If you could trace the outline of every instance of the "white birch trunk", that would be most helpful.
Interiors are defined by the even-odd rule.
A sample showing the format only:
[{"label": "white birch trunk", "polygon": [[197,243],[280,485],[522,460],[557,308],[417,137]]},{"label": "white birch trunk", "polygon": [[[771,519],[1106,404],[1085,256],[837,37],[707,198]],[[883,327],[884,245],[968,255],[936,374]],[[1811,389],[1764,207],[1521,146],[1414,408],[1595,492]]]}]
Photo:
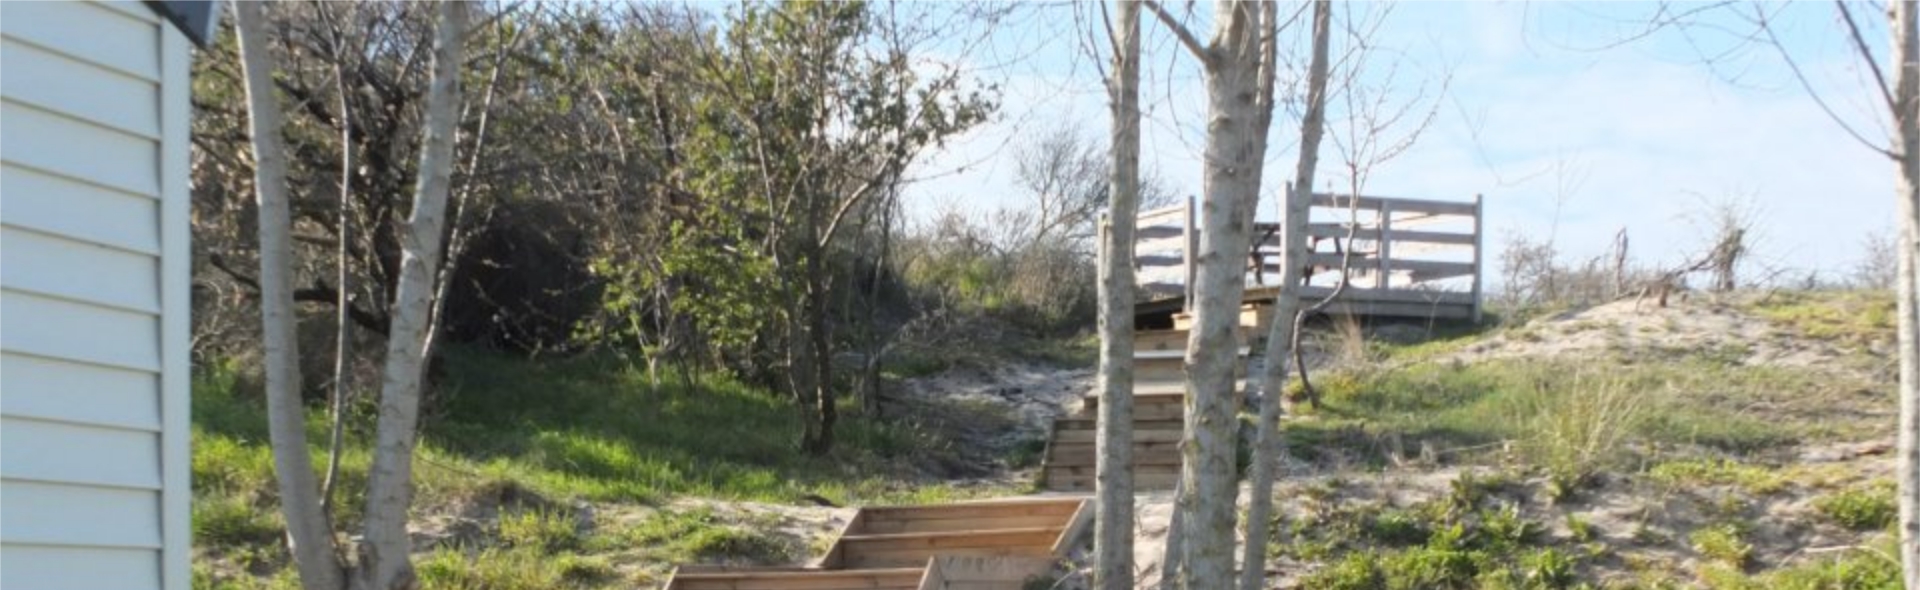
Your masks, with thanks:
[{"label": "white birch trunk", "polygon": [[1259,123],[1261,101],[1257,96],[1264,22],[1258,3],[1222,0],[1216,4],[1214,36],[1207,50],[1208,127],[1194,302],[1195,327],[1190,336],[1185,360],[1188,386],[1182,477],[1187,493],[1177,499],[1177,509],[1185,512],[1180,533],[1186,533],[1182,586],[1190,590],[1217,590],[1233,587],[1235,561],[1237,412],[1239,397],[1234,388],[1237,353],[1237,326],[1243,293],[1253,209],[1259,190],[1265,131]]},{"label": "white birch trunk", "polygon": [[296,318],[293,310],[291,216],[286,185],[286,155],[281,135],[282,119],[271,81],[273,67],[267,52],[261,3],[235,1],[234,8],[247,100],[255,164],[254,178],[259,218],[260,289],[269,431],[281,507],[287,523],[287,541],[303,587],[309,590],[336,590],[343,587],[344,570],[336,552],[331,527],[322,510],[319,490],[306,441],[296,334]]},{"label": "white birch trunk", "polygon": [[1258,425],[1251,469],[1251,485],[1240,584],[1241,590],[1263,590],[1265,585],[1264,561],[1268,544],[1276,469],[1284,451],[1279,423],[1284,390],[1292,356],[1292,341],[1306,256],[1306,233],[1319,145],[1324,129],[1331,9],[1329,0],[1316,0],[1313,10],[1313,46],[1308,76],[1307,109],[1301,122],[1301,140],[1294,180],[1283,195],[1283,217],[1280,289],[1272,308],[1273,319],[1266,339]]},{"label": "white birch trunk", "polygon": [[1899,229],[1899,246],[1896,288],[1898,323],[1900,422],[1898,436],[1899,453],[1898,470],[1901,559],[1906,589],[1920,590],[1920,299],[1920,269],[1916,265],[1916,250],[1920,250],[1920,32],[1916,26],[1916,3],[1911,0],[1894,0],[1889,6],[1892,47],[1889,61],[1894,67],[1894,150],[1898,157],[1896,168],[1896,207]]},{"label": "white birch trunk", "polygon": [[439,21],[435,33],[435,56],[427,102],[416,193],[407,225],[382,385],[375,454],[369,478],[365,528],[365,544],[361,549],[361,587],[371,590],[410,588],[417,584],[409,557],[411,546],[407,530],[408,511],[412,495],[411,466],[415,444],[424,352],[427,341],[433,282],[442,250],[443,230],[458,121],[459,79],[468,7],[466,2],[446,1],[438,5]]},{"label": "white birch trunk", "polygon": [[1134,232],[1140,193],[1139,173],[1140,123],[1138,101],[1140,5],[1134,0],[1116,0],[1117,23],[1113,30],[1114,62],[1109,88],[1112,117],[1109,215],[1101,235],[1103,239],[1098,293],[1101,336],[1096,481],[1098,512],[1095,523],[1096,567],[1094,574],[1095,587],[1105,590],[1131,590],[1134,584],[1133,565],[1134,511],[1133,474],[1133,410]]}]

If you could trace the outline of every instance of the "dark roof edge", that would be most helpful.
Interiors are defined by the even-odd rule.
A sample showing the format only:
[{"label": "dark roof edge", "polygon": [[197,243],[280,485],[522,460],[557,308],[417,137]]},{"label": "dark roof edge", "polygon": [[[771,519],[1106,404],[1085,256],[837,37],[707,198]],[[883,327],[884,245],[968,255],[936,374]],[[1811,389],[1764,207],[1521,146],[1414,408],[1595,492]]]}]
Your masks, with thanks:
[{"label": "dark roof edge", "polygon": [[172,24],[198,46],[205,48],[211,41],[212,35],[219,18],[219,0],[144,0],[143,3]]}]

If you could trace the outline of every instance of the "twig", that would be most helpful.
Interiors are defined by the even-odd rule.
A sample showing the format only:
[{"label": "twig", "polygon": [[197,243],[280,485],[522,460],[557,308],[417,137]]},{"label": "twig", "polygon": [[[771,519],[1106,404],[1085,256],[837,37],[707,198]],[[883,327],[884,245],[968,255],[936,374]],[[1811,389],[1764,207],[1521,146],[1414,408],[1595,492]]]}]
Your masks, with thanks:
[{"label": "twig", "polygon": [[1152,0],[1142,0],[1142,4],[1160,20],[1192,54],[1204,64],[1211,63],[1210,54],[1202,43],[1182,24],[1160,6],[1159,2]]}]

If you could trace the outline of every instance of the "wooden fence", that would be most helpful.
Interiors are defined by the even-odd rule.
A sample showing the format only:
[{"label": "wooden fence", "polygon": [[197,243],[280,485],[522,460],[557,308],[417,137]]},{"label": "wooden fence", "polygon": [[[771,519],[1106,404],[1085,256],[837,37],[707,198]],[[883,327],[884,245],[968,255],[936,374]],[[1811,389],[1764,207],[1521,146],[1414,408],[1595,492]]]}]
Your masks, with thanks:
[{"label": "wooden fence", "polygon": [[[1323,194],[1313,194],[1308,225],[1308,283],[1301,293],[1305,301],[1317,301],[1330,295],[1343,275],[1348,287],[1327,307],[1330,313],[1479,320],[1482,282],[1483,200],[1477,194],[1471,202]],[[1145,302],[1184,307],[1193,299],[1192,287],[1199,237],[1193,198],[1173,206],[1144,212],[1137,217],[1135,255],[1137,289]],[[1248,301],[1271,298],[1279,286],[1281,245],[1279,223],[1255,223],[1247,269]]]}]

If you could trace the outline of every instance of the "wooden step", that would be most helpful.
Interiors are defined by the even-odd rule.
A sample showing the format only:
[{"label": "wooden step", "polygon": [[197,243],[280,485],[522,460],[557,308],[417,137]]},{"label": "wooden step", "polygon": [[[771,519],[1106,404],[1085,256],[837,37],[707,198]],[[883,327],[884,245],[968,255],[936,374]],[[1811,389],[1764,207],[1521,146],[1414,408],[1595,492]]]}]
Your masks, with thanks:
[{"label": "wooden step", "polygon": [[[1071,476],[1049,477],[1043,487],[1051,491],[1074,492],[1089,492],[1095,489],[1095,480],[1092,474],[1081,476]],[[1162,490],[1172,490],[1179,477],[1178,473],[1160,474],[1147,474],[1135,473],[1134,482],[1135,491]]]},{"label": "wooden step", "polygon": [[1028,582],[1052,570],[1055,560],[1047,558],[953,556],[937,556],[929,561],[920,590],[1014,590],[1033,587]]},{"label": "wooden step", "polygon": [[[1174,350],[1183,351],[1187,348],[1190,331],[1182,329],[1177,330],[1141,330],[1134,333],[1133,340],[1135,351],[1163,351]],[[1237,341],[1240,346],[1245,347],[1249,345],[1251,335],[1256,334],[1254,330],[1243,328],[1237,332]]]},{"label": "wooden step", "polygon": [[855,570],[834,570],[779,568],[762,568],[727,570],[681,567],[671,574],[662,590],[919,590],[928,566],[922,565],[917,567]]},{"label": "wooden step", "polygon": [[1005,556],[1050,557],[1064,530],[1062,526],[963,531],[957,530],[933,532],[842,536],[838,543],[843,549],[842,568],[853,569],[896,568],[924,562],[935,556]]},{"label": "wooden step", "polygon": [[[1179,431],[1184,429],[1184,422],[1179,419],[1144,419],[1136,415],[1133,427],[1135,432],[1158,430],[1166,430]],[[1056,418],[1055,427],[1057,431],[1083,431],[1092,432],[1097,430],[1098,419],[1091,417]]]},{"label": "wooden step", "polygon": [[[1241,307],[1238,325],[1242,328],[1258,329],[1267,326],[1271,316],[1271,305],[1264,303],[1245,303]],[[1193,315],[1190,311],[1173,314],[1174,330],[1190,330],[1193,326]]]},{"label": "wooden step", "polygon": [[[1090,468],[1096,464],[1097,454],[1093,445],[1062,447],[1050,453],[1046,467],[1049,473],[1063,469]],[[1144,448],[1136,444],[1133,459],[1135,466],[1179,465],[1182,459],[1177,445],[1151,446]],[[1160,443],[1149,443],[1155,445]]]},{"label": "wooden step", "polygon": [[1082,501],[1076,498],[1042,498],[932,505],[871,507],[863,509],[855,524],[848,527],[847,534],[858,535],[916,533],[1064,526],[1079,509]]}]

